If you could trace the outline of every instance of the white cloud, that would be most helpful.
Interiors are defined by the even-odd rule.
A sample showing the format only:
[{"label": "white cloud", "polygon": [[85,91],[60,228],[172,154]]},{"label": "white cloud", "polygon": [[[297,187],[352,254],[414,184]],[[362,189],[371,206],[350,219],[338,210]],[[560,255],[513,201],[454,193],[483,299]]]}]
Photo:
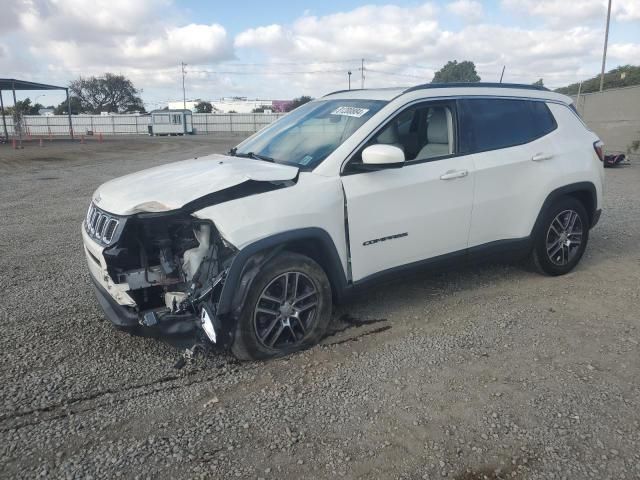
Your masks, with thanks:
[{"label": "white cloud", "polygon": [[615,8],[612,7],[614,12],[615,19],[621,21],[640,21],[640,1],[636,0],[628,0],[625,2],[616,2]]},{"label": "white cloud", "polygon": [[176,59],[194,64],[211,63],[232,56],[225,29],[218,24],[206,25],[191,24],[183,27],[169,27],[155,37],[141,40],[134,36],[129,36],[118,46],[121,50],[123,61],[132,65],[144,65],[166,67],[177,63]]},{"label": "white cloud", "polygon": [[[605,23],[607,8],[607,0],[502,0],[503,5],[517,12],[543,17],[550,23],[558,25],[565,24],[575,24],[586,21]],[[615,21],[635,21],[640,20],[640,0],[622,0],[612,2],[612,16]]]},{"label": "white cloud", "polygon": [[23,0],[20,10],[19,21],[25,42],[32,57],[50,66],[52,71],[67,71],[77,75],[99,74],[109,71],[135,75],[137,70],[149,69],[142,77],[148,83],[167,81],[167,74],[178,66],[181,61],[192,64],[211,63],[233,57],[232,46],[224,27],[218,24],[190,24],[179,26],[171,23],[171,5],[169,0],[56,0]]},{"label": "white cloud", "polygon": [[18,28],[18,24],[16,20],[18,18],[18,14],[20,10],[20,2],[9,0],[0,2],[0,12],[2,13],[0,16],[0,35],[9,32]]},{"label": "white cloud", "polygon": [[451,13],[462,18],[465,22],[473,23],[481,21],[484,16],[483,8],[480,2],[472,0],[457,0],[447,5],[447,10]]},{"label": "white cloud", "polygon": [[[180,61],[189,63],[187,78],[188,96],[203,97],[232,94],[284,98],[305,94],[317,95],[347,86],[347,71],[352,71],[352,85],[360,85],[360,59],[365,58],[365,87],[408,85],[430,81],[435,71],[450,60],[473,60],[483,81],[497,80],[504,64],[506,81],[532,82],[542,77],[549,86],[559,86],[594,75],[599,68],[607,0],[501,0],[501,6],[516,14],[507,26],[495,23],[478,0],[455,0],[445,4],[369,5],[325,15],[316,15],[306,12],[289,24],[251,22],[251,16],[246,17],[248,28],[230,39],[226,27],[216,23],[198,23],[187,18],[188,10],[171,0],[0,0],[0,68],[6,75],[63,84],[80,75],[99,75],[107,71],[125,74],[154,99],[181,96]],[[627,38],[622,43],[614,36],[610,44],[608,65],[632,63],[640,56],[640,42]],[[612,16],[616,26],[640,20],[640,0],[614,1]],[[464,21],[463,25],[453,30],[443,26],[460,22],[445,22],[453,16]],[[535,16],[535,22],[517,21],[522,15]],[[255,64],[235,65],[229,60],[237,59]]]},{"label": "white cloud", "polygon": [[276,24],[256,28],[252,28],[244,31],[237,35],[234,43],[236,47],[246,47],[265,46],[267,45],[274,46],[285,40],[285,34],[282,26]]},{"label": "white cloud", "polygon": [[577,25],[589,21],[594,21],[602,18],[606,13],[606,3],[602,0],[502,0],[503,5],[517,13],[542,17],[549,23],[556,26],[567,25]]},{"label": "white cloud", "polygon": [[[317,95],[346,84],[346,70],[351,69],[354,73],[351,80],[359,84],[359,58],[366,58],[366,86],[408,85],[431,80],[434,71],[450,60],[473,60],[480,75],[486,81],[498,80],[502,66],[506,65],[505,79],[514,82],[532,82],[542,77],[549,86],[561,86],[594,73],[598,68],[602,39],[602,29],[592,26],[547,24],[535,29],[484,23],[467,25],[456,31],[447,30],[438,23],[438,10],[430,4],[414,7],[369,6],[325,16],[304,16],[289,25],[273,25],[252,28],[236,36],[235,47],[262,51],[273,62],[319,62],[315,64],[305,64],[301,69],[315,72],[324,69],[324,73],[299,74],[285,81],[295,86],[297,92],[307,92]],[[460,15],[474,12],[473,2],[463,1],[447,5],[445,13],[457,8]],[[626,56],[628,64],[637,44],[631,44],[624,47],[615,47],[616,55]],[[473,15],[477,20],[483,12],[477,10]]]},{"label": "white cloud", "polygon": [[609,45],[607,55],[608,58],[620,61],[621,63],[626,64],[633,63],[632,59],[640,59],[640,44],[626,43],[623,44],[618,43]]},{"label": "white cloud", "polygon": [[277,57],[283,56],[301,59],[328,59],[337,60],[353,58],[353,54],[378,57],[387,54],[421,48],[424,43],[435,41],[437,32],[436,9],[431,3],[412,8],[407,8],[390,5],[382,6],[364,6],[353,10],[320,17],[306,15],[298,19],[289,27],[278,25],[272,25],[245,30],[236,37],[235,46],[240,47],[261,49]]}]

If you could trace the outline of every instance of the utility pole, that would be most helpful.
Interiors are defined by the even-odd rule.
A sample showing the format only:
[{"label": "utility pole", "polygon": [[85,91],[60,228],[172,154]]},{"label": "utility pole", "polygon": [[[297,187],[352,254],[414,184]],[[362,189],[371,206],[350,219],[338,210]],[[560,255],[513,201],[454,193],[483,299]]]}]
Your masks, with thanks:
[{"label": "utility pole", "polygon": [[606,25],[604,45],[603,52],[601,73],[600,80],[600,92],[602,92],[603,88],[605,69],[607,48],[609,31],[610,19],[612,0],[608,0],[608,7],[606,21]]},{"label": "utility pole", "polygon": [[364,58],[362,58],[361,61],[361,88],[364,89],[365,81],[365,77],[364,70],[365,72],[364,65]]},{"label": "utility pole", "polygon": [[185,77],[186,73],[185,68],[188,65],[183,62],[181,62],[182,79],[183,99],[183,109],[187,110],[186,109],[186,100],[185,81]]},{"label": "utility pole", "polygon": [[507,65],[503,65],[503,67],[500,78],[500,82],[498,83],[502,83],[504,73],[506,66]]},{"label": "utility pole", "polygon": [[351,77],[352,73],[350,69],[348,72],[348,89],[351,90]]}]

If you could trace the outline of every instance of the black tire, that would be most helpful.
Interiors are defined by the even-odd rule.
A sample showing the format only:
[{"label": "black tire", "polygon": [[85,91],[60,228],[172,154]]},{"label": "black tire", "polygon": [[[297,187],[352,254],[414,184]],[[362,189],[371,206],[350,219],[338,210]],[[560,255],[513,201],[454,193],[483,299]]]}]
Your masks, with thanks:
[{"label": "black tire", "polygon": [[[543,213],[542,222],[534,236],[534,243],[531,255],[532,264],[540,273],[553,276],[563,275],[571,271],[579,262],[587,246],[590,226],[589,218],[583,203],[572,197],[562,197]],[[578,221],[580,226],[580,235],[572,233],[565,237],[560,235],[567,235],[569,228],[561,229],[566,219],[570,219],[575,218],[573,225],[577,229]],[[570,217],[568,212],[573,212],[575,217]],[[559,235],[555,236],[558,230],[562,230]],[[567,237],[568,244],[562,240]],[[579,245],[574,243],[579,239]],[[560,251],[556,251],[559,246]]]},{"label": "black tire", "polygon": [[[252,282],[238,316],[236,329],[231,351],[239,360],[257,360],[278,357],[311,347],[319,342],[325,333],[331,318],[332,303],[331,286],[324,270],[312,259],[303,255],[286,251],[277,255],[265,264]],[[301,298],[305,295],[310,295],[299,303],[283,298]],[[268,345],[281,328],[281,333],[272,346]],[[291,296],[292,287],[288,283],[290,279],[295,282],[295,290]],[[314,310],[306,309],[314,300],[317,304]],[[281,303],[271,300],[276,295]],[[301,309],[290,316],[291,310]],[[270,312],[257,311],[263,307]],[[266,336],[258,334],[270,331]],[[268,330],[273,324],[275,331]],[[274,291],[282,294],[273,295]],[[312,294],[313,288],[316,293]]]}]

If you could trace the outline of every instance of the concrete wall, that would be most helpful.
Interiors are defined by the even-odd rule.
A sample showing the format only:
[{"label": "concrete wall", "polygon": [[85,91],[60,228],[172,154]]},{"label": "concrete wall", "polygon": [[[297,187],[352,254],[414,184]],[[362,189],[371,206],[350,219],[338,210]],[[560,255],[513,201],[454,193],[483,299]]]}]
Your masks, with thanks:
[{"label": "concrete wall", "polygon": [[[577,110],[585,122],[602,140],[605,144],[606,153],[627,153],[630,144],[635,140],[640,140],[640,86],[633,86],[624,88],[607,90],[601,93],[592,93],[581,95],[579,101],[573,97]],[[640,151],[631,154],[631,157],[640,159]]]}]

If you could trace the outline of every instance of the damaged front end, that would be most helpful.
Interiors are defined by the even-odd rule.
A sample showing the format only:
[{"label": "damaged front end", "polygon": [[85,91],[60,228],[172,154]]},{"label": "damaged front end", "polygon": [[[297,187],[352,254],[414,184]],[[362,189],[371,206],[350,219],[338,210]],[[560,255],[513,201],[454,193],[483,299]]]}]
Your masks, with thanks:
[{"label": "damaged front end", "polygon": [[214,343],[226,346],[230,340],[230,332],[221,335],[221,326],[216,312],[218,303],[228,270],[238,251],[223,239],[211,221],[199,219],[182,210],[154,213],[138,213],[134,215],[118,217],[103,211],[92,204],[84,223],[85,235],[101,246],[101,258],[86,248],[89,263],[94,262],[92,270],[100,304],[114,324],[125,327],[141,326],[157,329],[164,334],[183,334],[199,329]]}]

